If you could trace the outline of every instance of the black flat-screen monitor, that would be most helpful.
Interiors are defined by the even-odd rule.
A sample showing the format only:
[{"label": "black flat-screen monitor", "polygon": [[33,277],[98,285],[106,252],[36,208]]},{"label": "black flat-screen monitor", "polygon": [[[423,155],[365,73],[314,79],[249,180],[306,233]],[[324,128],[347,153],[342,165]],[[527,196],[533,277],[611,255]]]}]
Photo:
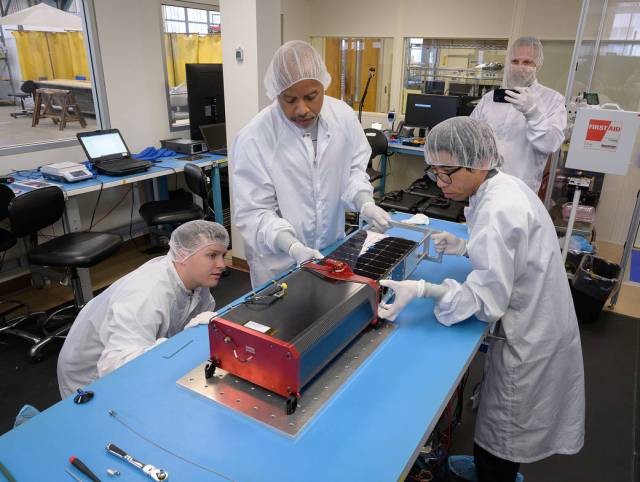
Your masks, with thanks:
[{"label": "black flat-screen monitor", "polygon": [[449,95],[470,95],[474,86],[470,84],[460,83],[455,83],[451,82],[453,83],[449,83],[449,92],[448,90]]},{"label": "black flat-screen monitor", "polygon": [[443,95],[445,90],[445,81],[425,81],[424,88],[424,94],[436,94]]},{"label": "black flat-screen monitor", "polygon": [[224,89],[223,84],[223,72],[221,64],[186,64],[186,76],[191,140],[203,140],[200,129],[201,125],[225,123]]},{"label": "black flat-screen monitor", "polygon": [[470,116],[473,111],[479,102],[482,97],[476,96],[470,96],[466,95],[461,97],[461,101],[458,113],[459,116]]},{"label": "black flat-screen monitor", "polygon": [[405,112],[405,126],[431,129],[440,122],[457,115],[459,103],[459,97],[455,96],[434,95],[424,94],[408,94]]}]

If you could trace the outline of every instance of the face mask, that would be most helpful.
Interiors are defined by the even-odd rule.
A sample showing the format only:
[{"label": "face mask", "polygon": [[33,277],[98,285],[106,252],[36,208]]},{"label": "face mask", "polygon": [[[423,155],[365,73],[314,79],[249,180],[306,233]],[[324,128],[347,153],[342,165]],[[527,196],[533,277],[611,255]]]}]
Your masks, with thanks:
[{"label": "face mask", "polygon": [[506,68],[504,83],[505,82],[505,88],[527,87],[531,86],[536,79],[536,67],[510,65]]}]

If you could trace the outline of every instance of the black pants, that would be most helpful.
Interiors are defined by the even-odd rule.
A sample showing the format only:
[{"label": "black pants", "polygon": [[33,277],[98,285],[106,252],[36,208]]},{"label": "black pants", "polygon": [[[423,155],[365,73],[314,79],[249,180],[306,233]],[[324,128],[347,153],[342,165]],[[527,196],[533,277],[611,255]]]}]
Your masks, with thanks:
[{"label": "black pants", "polygon": [[478,445],[474,443],[474,461],[479,482],[514,482],[518,472],[520,464],[499,458],[488,452]]}]

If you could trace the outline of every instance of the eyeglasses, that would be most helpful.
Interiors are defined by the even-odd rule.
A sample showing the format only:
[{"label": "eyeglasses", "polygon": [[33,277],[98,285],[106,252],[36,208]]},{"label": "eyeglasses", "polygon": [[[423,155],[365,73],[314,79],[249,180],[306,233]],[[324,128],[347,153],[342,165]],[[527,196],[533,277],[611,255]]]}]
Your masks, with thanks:
[{"label": "eyeglasses", "polygon": [[463,168],[463,166],[461,166],[445,171],[440,170],[436,171],[432,165],[427,171],[427,175],[429,179],[436,183],[438,179],[444,183],[448,185],[452,184],[452,180],[451,177],[454,173]]}]

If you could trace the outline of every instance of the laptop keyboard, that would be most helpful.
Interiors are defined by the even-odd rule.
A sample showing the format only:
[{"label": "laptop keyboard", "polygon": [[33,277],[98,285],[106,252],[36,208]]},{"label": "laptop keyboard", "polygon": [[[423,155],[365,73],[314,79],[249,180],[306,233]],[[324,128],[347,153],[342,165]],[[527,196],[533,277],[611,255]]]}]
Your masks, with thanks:
[{"label": "laptop keyboard", "polygon": [[126,171],[138,167],[143,167],[149,165],[147,161],[144,161],[132,159],[117,159],[104,161],[100,162],[98,167],[102,169],[106,169],[112,171]]}]

